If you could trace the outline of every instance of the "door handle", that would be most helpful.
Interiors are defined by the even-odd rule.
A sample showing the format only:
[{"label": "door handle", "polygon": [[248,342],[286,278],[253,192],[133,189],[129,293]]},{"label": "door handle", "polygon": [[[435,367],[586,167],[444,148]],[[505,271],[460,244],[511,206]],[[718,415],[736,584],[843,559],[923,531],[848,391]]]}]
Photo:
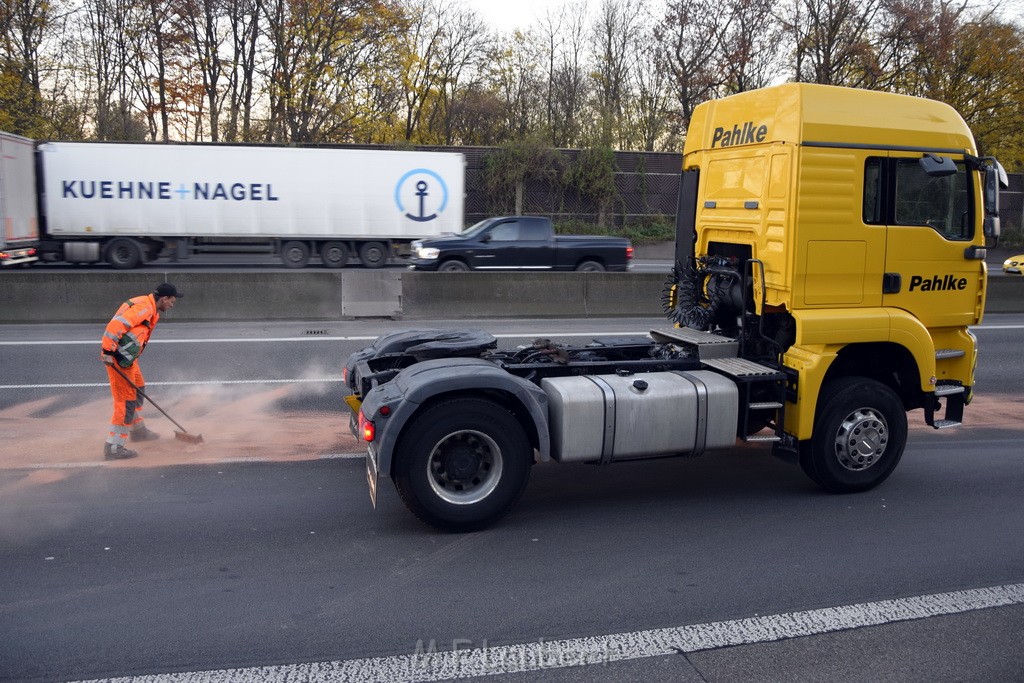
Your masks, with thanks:
[{"label": "door handle", "polygon": [[900,292],[902,284],[902,279],[900,273],[884,273],[883,277],[882,294],[895,294]]}]

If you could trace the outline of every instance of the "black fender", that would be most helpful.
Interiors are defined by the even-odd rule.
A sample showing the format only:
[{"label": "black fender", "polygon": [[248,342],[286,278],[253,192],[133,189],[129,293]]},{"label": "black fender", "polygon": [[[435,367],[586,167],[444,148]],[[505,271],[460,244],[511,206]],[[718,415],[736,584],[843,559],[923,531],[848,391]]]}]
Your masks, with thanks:
[{"label": "black fender", "polygon": [[[483,390],[501,391],[508,394],[522,406],[532,421],[538,436],[539,461],[550,461],[550,439],[548,423],[548,401],[545,392],[538,386],[504,370],[492,362],[476,358],[447,358],[423,361],[401,371],[392,381],[374,388],[365,397],[361,408],[365,417],[374,422],[377,471],[390,474],[393,452],[403,428],[429,400],[440,395]],[[380,408],[388,406],[388,416],[380,415]]]}]

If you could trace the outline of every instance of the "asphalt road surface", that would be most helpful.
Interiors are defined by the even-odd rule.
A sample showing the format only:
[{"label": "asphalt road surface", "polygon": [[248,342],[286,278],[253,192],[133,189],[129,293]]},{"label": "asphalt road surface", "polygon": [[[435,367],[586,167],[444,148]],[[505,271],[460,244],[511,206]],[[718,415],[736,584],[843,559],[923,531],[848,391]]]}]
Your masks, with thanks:
[{"label": "asphalt road surface", "polygon": [[[104,376],[96,358],[100,329],[70,325],[0,326],[0,680],[60,680],[150,675],[152,680],[434,680],[495,674],[488,681],[1019,680],[1024,676],[1024,510],[1023,397],[1024,361],[1019,351],[1024,316],[992,316],[979,329],[978,395],[962,428],[938,432],[921,426],[920,410],[911,414],[912,433],[904,460],[886,484],[862,495],[836,496],[821,492],[799,471],[751,445],[703,456],[600,467],[550,464],[535,466],[526,494],[511,514],[491,530],[465,535],[441,535],[416,522],[387,484],[374,511],[370,505],[358,446],[347,432],[347,411],[341,404],[340,363],[382,331],[411,325],[387,321],[258,325],[161,324],[142,362],[153,398],[207,441],[194,447],[171,440],[167,421],[147,407],[147,422],[165,435],[132,461],[103,463],[99,454],[109,410]],[[568,343],[582,343],[592,335],[625,335],[665,325],[660,319],[436,322],[489,329],[507,346],[542,335]]]}]

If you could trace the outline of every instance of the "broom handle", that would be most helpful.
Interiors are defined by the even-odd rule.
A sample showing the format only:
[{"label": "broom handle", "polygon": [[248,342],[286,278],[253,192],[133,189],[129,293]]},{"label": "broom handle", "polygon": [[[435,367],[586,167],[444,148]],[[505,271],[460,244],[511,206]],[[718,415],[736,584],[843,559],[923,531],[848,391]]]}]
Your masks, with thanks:
[{"label": "broom handle", "polygon": [[181,425],[157,404],[138,386],[125,374],[117,364],[115,359],[115,362],[109,365],[131,386],[142,396],[160,412],[183,432],[188,433],[188,430]]}]

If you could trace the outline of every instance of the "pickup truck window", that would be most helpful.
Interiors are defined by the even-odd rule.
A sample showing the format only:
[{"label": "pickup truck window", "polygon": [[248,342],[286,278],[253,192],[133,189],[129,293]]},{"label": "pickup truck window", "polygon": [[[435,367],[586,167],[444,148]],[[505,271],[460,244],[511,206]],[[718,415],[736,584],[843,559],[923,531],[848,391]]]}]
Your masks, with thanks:
[{"label": "pickup truck window", "polygon": [[492,241],[516,241],[520,239],[520,224],[514,220],[508,222],[504,222],[498,225],[491,230],[490,235]]},{"label": "pickup truck window", "polygon": [[520,239],[524,241],[546,241],[550,239],[551,231],[546,221],[534,221],[520,222]]}]

